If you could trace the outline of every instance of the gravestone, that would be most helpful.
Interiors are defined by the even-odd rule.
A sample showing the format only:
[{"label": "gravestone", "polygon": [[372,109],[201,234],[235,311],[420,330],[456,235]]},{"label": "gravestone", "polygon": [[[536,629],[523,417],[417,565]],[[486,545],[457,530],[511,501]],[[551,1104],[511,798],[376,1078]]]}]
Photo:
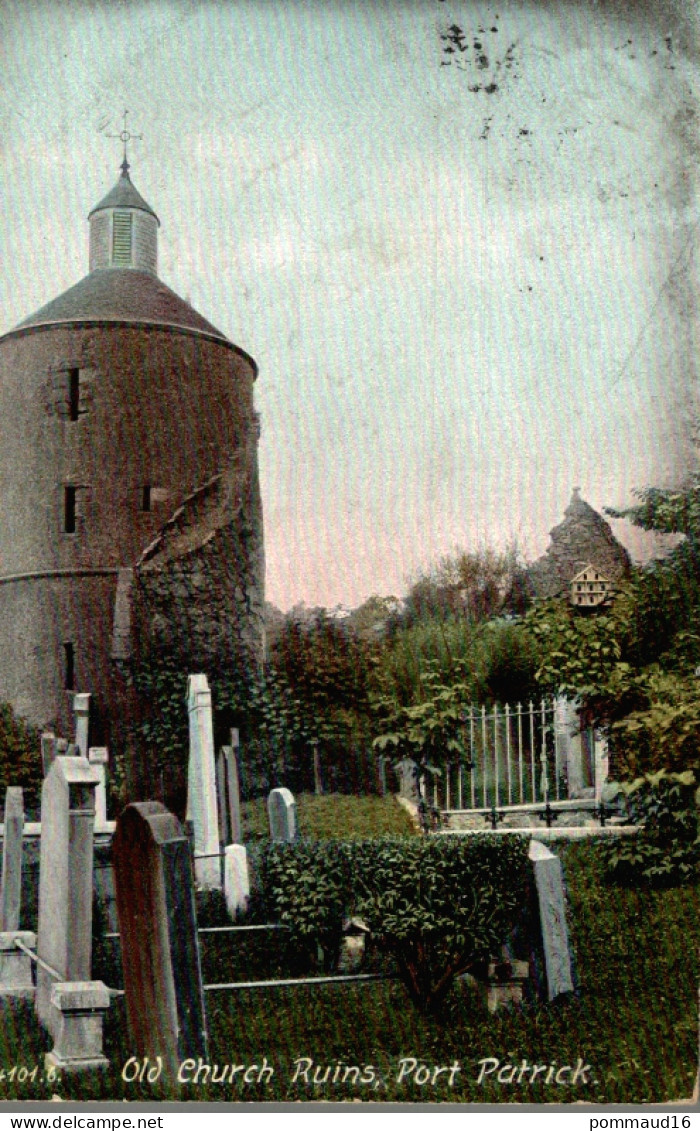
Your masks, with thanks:
[{"label": "gravestone", "polygon": [[232,919],[236,918],[238,914],[246,910],[250,894],[250,884],[247,853],[246,847],[241,844],[232,844],[225,847],[224,870],[224,891],[227,909]]},{"label": "gravestone", "polygon": [[[42,834],[41,839],[37,955],[53,972],[37,964],[36,1010],[40,1020],[54,1038],[54,1048],[46,1057],[47,1064],[66,1070],[103,1067],[108,1064],[101,1051],[102,1018],[110,998],[102,983],[91,981],[94,829],[96,773],[84,757],[67,754],[56,757],[43,783],[41,803]],[[83,1019],[89,1013],[92,1023],[86,1028]]]},{"label": "gravestone", "polygon": [[88,757],[88,761],[96,770],[98,777],[95,796],[95,806],[96,810],[95,823],[95,831],[105,831],[107,819],[106,788],[106,768],[108,761],[108,749],[104,747],[90,747]]},{"label": "gravestone", "polygon": [[0,932],[16,931],[19,927],[20,907],[22,884],[22,862],[24,817],[23,790],[19,787],[7,787],[5,798],[3,848],[2,853],[2,878],[0,890]]},{"label": "gravestone", "polygon": [[287,788],[275,788],[269,793],[267,804],[271,841],[276,842],[294,842],[297,837],[296,804],[292,794]]},{"label": "gravestone", "polygon": [[399,777],[399,795],[417,805],[421,801],[420,778],[420,769],[415,760],[405,757],[393,765]]},{"label": "gravestone", "polygon": [[81,757],[88,758],[89,719],[90,699],[91,697],[89,693],[76,693],[73,699],[73,708],[75,720],[75,744]]},{"label": "gravestone", "polygon": [[53,762],[56,756],[56,739],[54,734],[50,732],[44,732],[41,736],[41,756],[43,777],[46,777]]},{"label": "gravestone", "polygon": [[200,1057],[207,1062],[207,1038],[190,845],[176,817],[157,801],[129,804],[118,819],[112,849],[131,1055],[161,1059],[167,1076],[175,1076],[182,1059]]},{"label": "gravestone", "polygon": [[22,863],[24,818],[23,791],[18,787],[8,787],[6,791],[2,861],[2,879],[0,891],[0,997],[32,998],[35,992],[30,957],[15,946],[15,939],[19,938],[28,949],[34,949],[36,942],[35,932],[19,931],[22,881]]},{"label": "gravestone", "polygon": [[[574,992],[574,982],[566,914],[566,903],[561,860],[543,844],[533,839],[530,844],[529,854],[534,880],[535,895],[534,922],[539,925],[538,936],[535,940],[534,970],[536,982],[545,980],[538,976],[538,951],[543,957],[546,980],[546,996],[550,1001],[564,993]],[[545,997],[543,984],[540,988],[540,996]]]},{"label": "gravestone", "polygon": [[[86,760],[80,757],[60,756],[55,759],[43,784],[41,803],[42,830],[40,856],[39,908],[37,954],[57,971],[62,981],[86,981],[90,979],[93,870],[94,791],[97,781],[96,773]],[[56,980],[39,966],[37,973],[37,1012],[43,1024],[49,1027],[51,983]]]},{"label": "gravestone", "polygon": [[194,831],[195,875],[199,886],[206,889],[221,889],[220,843],[219,838],[211,695],[206,677],[202,674],[195,674],[188,677],[189,755],[187,816],[192,822]]},{"label": "gravestone", "polygon": [[221,747],[217,762],[217,791],[219,806],[219,829],[224,844],[239,844],[243,842],[240,804],[239,781],[236,750],[238,731],[232,729],[232,745]]}]

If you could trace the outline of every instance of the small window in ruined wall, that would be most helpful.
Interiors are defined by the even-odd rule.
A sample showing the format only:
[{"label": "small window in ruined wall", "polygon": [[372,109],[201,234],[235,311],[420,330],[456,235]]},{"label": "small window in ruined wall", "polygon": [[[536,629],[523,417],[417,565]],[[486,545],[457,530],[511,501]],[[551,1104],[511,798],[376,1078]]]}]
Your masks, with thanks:
[{"label": "small window in ruined wall", "polygon": [[45,388],[45,401],[47,413],[71,424],[81,420],[90,410],[93,398],[92,383],[95,371],[76,364],[62,363],[49,371],[47,384]]}]

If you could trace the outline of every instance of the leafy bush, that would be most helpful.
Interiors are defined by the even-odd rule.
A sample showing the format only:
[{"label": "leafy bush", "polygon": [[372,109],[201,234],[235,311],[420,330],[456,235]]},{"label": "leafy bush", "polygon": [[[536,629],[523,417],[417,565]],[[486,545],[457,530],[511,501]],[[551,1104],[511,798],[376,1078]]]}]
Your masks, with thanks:
[{"label": "leafy bush", "polygon": [[373,947],[393,960],[412,1001],[424,1014],[438,1014],[458,974],[481,969],[508,934],[525,899],[527,838],[498,838],[486,834],[467,838],[385,838],[373,841],[306,843],[271,846],[265,859],[263,874],[272,913],[290,927],[291,936],[311,966],[317,946],[323,951],[323,969],[334,970],[339,955],[343,918],[349,914],[360,916],[369,929]]},{"label": "leafy bush", "polygon": [[38,805],[42,780],[40,730],[16,715],[9,703],[0,703],[0,788],[4,796],[4,791],[7,786],[18,786],[23,788],[25,808]]},{"label": "leafy bush", "polygon": [[626,885],[646,884],[657,887],[667,887],[695,880],[700,859],[700,847],[696,798],[696,779],[691,771],[675,774],[662,771],[654,775],[649,774],[623,787],[628,811],[632,820],[643,827],[637,838],[615,841],[601,846],[610,879]]},{"label": "leafy bush", "polygon": [[400,976],[414,1005],[427,1014],[438,1014],[458,974],[481,969],[507,936],[525,899],[527,839],[518,837],[498,838],[486,834],[463,838],[416,838],[406,841],[392,839],[357,844],[353,853],[354,910],[367,923],[374,945],[396,961]]},{"label": "leafy bush", "polygon": [[340,951],[344,915],[349,901],[351,888],[349,846],[342,842],[326,841],[271,845],[263,858],[261,867],[263,891],[272,917],[289,928],[289,942],[296,951],[300,969],[312,969],[319,964],[326,972],[337,968]]}]

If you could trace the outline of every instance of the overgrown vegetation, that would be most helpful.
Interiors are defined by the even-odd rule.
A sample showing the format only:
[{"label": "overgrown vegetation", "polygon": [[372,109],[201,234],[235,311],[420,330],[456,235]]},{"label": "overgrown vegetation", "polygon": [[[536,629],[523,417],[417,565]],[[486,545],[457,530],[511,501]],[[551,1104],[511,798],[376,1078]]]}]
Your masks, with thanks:
[{"label": "overgrown vegetation", "polygon": [[[170,1096],[185,1101],[356,1101],[498,1103],[661,1103],[690,1097],[697,1070],[697,993],[700,940],[700,889],[696,883],[673,889],[609,888],[595,844],[555,844],[564,864],[570,913],[569,921],[579,983],[577,997],[548,1005],[489,1014],[473,987],[459,981],[440,1014],[428,1017],[411,1008],[400,982],[207,993],[211,1064],[268,1064],[274,1071],[261,1081],[244,1082],[241,1073],[221,1083],[185,1084]],[[59,1082],[21,1082],[7,1074],[12,1065],[41,1065],[51,1040],[39,1029],[31,1003],[0,1003],[0,1094],[1,1098],[150,1101],[167,1097],[160,1085],[122,1079],[122,1068],[133,1054],[126,1031],[123,999],[115,999],[107,1014],[105,1047],[111,1063],[108,1071],[64,1076]],[[236,936],[202,935],[205,983],[286,975],[279,961],[279,934],[254,932]],[[589,1070],[560,1084],[546,1083],[546,1074],[512,1073],[505,1065],[578,1065]],[[403,1061],[412,1059],[428,1067],[459,1065],[451,1081],[445,1072],[433,1083],[419,1084],[410,1072],[399,1081]],[[498,1069],[481,1075],[494,1064],[482,1061],[497,1057]],[[344,1073],[346,1065],[361,1071]]]},{"label": "overgrown vegetation", "polygon": [[[262,793],[282,779],[296,791],[308,789],[371,793],[379,788],[375,751],[388,750],[437,765],[449,758],[465,756],[463,715],[469,704],[518,703],[551,691],[580,699],[583,725],[602,727],[610,737],[614,775],[630,779],[651,771],[700,769],[700,685],[694,673],[700,661],[700,555],[700,479],[680,491],[642,490],[639,505],[619,514],[648,529],[681,535],[682,542],[664,559],[634,573],[604,610],[581,610],[564,599],[530,604],[526,572],[515,549],[456,553],[420,573],[403,601],[375,596],[346,617],[301,607],[277,618],[270,653],[263,674],[249,673],[244,681],[228,672],[210,672],[220,742],[226,740],[226,727],[239,726],[251,780],[244,784],[251,794]],[[184,666],[153,656],[134,679],[149,705],[139,738],[151,764],[185,764]]]},{"label": "overgrown vegetation", "polygon": [[263,861],[263,886],[272,918],[283,923],[311,963],[318,952],[323,970],[337,968],[344,918],[354,915],[362,919],[369,930],[373,948],[393,960],[413,1005],[426,1014],[439,1013],[459,974],[483,968],[513,925],[524,900],[527,851],[527,838],[514,837],[502,838],[486,834],[467,838],[385,838],[380,840],[312,842],[270,846]]},{"label": "overgrown vegetation", "polygon": [[700,663],[700,633],[693,630],[700,618],[700,481],[694,479],[682,492],[650,489],[639,492],[640,505],[621,512],[610,512],[650,530],[683,535],[683,540],[667,557],[634,574],[604,613],[581,612],[562,600],[534,607],[524,622],[536,641],[542,655],[537,677],[543,687],[581,698],[584,721],[603,727],[610,737],[614,775],[630,779],[663,769],[680,772],[700,768],[700,683],[694,673]]},{"label": "overgrown vegetation", "polygon": [[698,838],[698,810],[696,797],[697,783],[692,770],[678,775],[662,772],[650,774],[622,786],[630,820],[642,827],[637,837],[610,841],[600,847],[607,866],[609,877],[615,882],[627,885],[646,885],[652,887],[666,887],[697,881],[700,858],[700,842]]},{"label": "overgrown vegetation", "polygon": [[40,737],[40,729],[31,725],[16,714],[8,703],[0,703],[0,788],[4,797],[4,792],[7,786],[18,786],[23,788],[25,810],[39,805],[42,776]]}]

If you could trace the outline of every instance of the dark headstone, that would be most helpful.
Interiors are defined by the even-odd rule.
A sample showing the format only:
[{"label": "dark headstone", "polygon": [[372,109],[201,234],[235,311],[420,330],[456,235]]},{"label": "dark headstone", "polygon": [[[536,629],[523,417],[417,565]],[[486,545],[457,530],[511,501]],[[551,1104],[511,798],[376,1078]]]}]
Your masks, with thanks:
[{"label": "dark headstone", "polygon": [[134,1056],[162,1057],[164,1071],[174,1078],[181,1060],[200,1057],[207,1061],[207,1034],[197,926],[193,869],[190,845],[176,817],[158,802],[130,803],[118,819],[112,848],[130,1044]]}]

